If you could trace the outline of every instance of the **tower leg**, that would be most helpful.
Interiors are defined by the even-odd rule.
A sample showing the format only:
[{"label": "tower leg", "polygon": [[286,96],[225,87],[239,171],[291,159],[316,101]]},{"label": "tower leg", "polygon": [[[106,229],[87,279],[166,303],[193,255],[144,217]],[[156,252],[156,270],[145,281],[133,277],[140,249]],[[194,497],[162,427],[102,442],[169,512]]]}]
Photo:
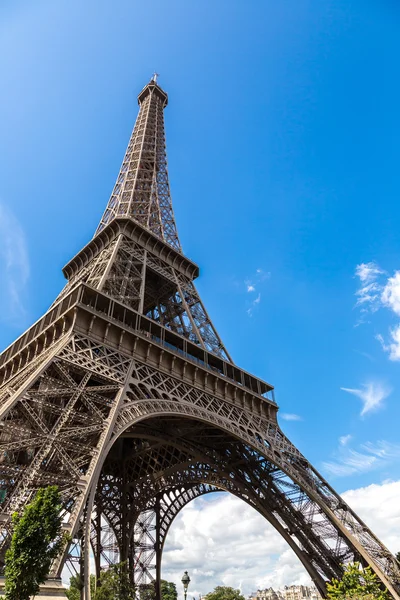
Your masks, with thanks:
[{"label": "tower leg", "polygon": [[162,553],[160,529],[161,519],[160,493],[156,497],[154,510],[155,510],[156,529],[155,544],[155,556],[156,566],[155,589],[155,600],[161,600],[161,567]]},{"label": "tower leg", "polygon": [[89,511],[89,506],[87,506],[85,513],[85,524],[83,529],[82,544],[81,567],[81,581],[83,582],[83,586],[81,592],[81,600],[90,600],[90,537],[91,519],[91,515]]},{"label": "tower leg", "polygon": [[121,524],[120,537],[120,562],[125,564],[128,559],[129,537],[129,512],[128,491],[127,476],[125,472],[121,483],[119,499],[120,503]]},{"label": "tower leg", "polygon": [[98,498],[96,509],[96,515],[94,523],[95,531],[95,539],[94,556],[95,568],[96,582],[96,586],[99,585],[101,566],[102,538],[101,513],[101,506]]}]

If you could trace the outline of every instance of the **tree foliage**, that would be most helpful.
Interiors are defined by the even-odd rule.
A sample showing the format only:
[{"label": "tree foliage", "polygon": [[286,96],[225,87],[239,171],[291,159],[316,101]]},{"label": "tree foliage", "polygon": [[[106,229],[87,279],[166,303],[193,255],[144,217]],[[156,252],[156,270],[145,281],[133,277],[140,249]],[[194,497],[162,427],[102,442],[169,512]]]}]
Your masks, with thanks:
[{"label": "tree foliage", "polygon": [[379,580],[370,567],[362,568],[361,564],[357,562],[346,566],[341,581],[333,578],[331,583],[327,583],[327,593],[329,600],[348,600],[352,599],[357,600],[361,599],[366,600],[389,600],[390,596],[387,589],[383,589]]},{"label": "tree foliage", "polygon": [[161,596],[162,600],[177,600],[178,596],[178,595],[175,583],[166,581],[167,580],[161,580]]},{"label": "tree foliage", "polygon": [[50,486],[46,488],[39,489],[32,502],[26,506],[22,514],[14,513],[12,517],[13,532],[10,547],[5,556],[5,600],[27,600],[38,593],[40,584],[44,583],[48,575],[52,563],[68,539],[67,535],[61,532],[62,523],[60,495],[57,486]]},{"label": "tree foliage", "polygon": [[139,600],[154,600],[156,595],[154,582],[149,582],[151,583],[140,584],[138,588],[139,592]]},{"label": "tree foliage", "polygon": [[94,600],[135,600],[135,589],[129,579],[126,561],[118,564],[110,566],[110,568],[101,572],[94,596]]},{"label": "tree foliage", "polygon": [[240,590],[225,586],[217,586],[212,592],[208,593],[205,597],[206,600],[245,600],[244,596],[241,594]]},{"label": "tree foliage", "polygon": [[[134,588],[130,582],[126,567],[126,561],[112,566],[105,571],[101,572],[99,581],[96,586],[96,578],[94,574],[90,574],[90,590],[91,600],[135,600]],[[75,575],[70,578],[70,585],[66,592],[67,600],[80,600],[83,583],[79,575]]]},{"label": "tree foliage", "polygon": [[[162,600],[177,600],[178,596],[176,586],[173,582],[169,582],[162,579],[160,583],[161,595]],[[154,600],[156,596],[155,586],[155,582],[147,584],[143,584],[139,586],[139,596],[140,600]]]},{"label": "tree foliage", "polygon": [[80,600],[81,581],[79,575],[75,575],[70,578],[70,582],[69,586],[70,587],[65,590],[66,597],[67,595],[68,600]]},{"label": "tree foliage", "polygon": [[[81,591],[83,584],[79,575],[75,575],[70,578],[70,586],[65,591],[68,600],[80,600]],[[96,586],[96,578],[94,574],[90,574],[90,586],[91,598],[92,600],[95,598]]]}]

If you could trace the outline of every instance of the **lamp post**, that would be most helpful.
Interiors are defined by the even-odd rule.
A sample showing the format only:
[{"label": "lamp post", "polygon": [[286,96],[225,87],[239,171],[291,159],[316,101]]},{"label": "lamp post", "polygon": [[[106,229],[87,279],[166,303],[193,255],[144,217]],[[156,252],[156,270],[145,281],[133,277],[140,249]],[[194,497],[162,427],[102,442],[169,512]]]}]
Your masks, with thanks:
[{"label": "lamp post", "polygon": [[181,581],[182,581],[183,586],[184,590],[184,600],[187,600],[187,592],[188,586],[190,582],[191,581],[187,571],[185,571]]}]

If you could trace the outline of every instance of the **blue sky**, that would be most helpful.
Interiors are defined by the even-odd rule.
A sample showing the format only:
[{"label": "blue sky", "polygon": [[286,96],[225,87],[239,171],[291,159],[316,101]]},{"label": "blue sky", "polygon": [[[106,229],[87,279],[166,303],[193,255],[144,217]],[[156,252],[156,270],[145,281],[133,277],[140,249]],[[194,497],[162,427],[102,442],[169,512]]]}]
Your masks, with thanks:
[{"label": "blue sky", "polygon": [[183,0],[136,2],[126,0],[3,1],[0,8],[0,69],[2,74],[0,160],[0,347],[4,347],[43,314],[63,285],[62,266],[91,238],[114,183],[137,112],[136,96],[155,69],[171,101],[166,110],[167,145],[171,188],[180,238],[186,254],[202,268],[197,286],[223,340],[238,364],[274,384],[281,413],[298,416],[301,420],[281,420],[285,432],[340,492],[400,479],[399,399],[400,387],[400,277],[399,204],[400,181],[398,142],[400,138],[398,63],[400,48],[400,7],[394,0],[276,0],[187,2]]}]

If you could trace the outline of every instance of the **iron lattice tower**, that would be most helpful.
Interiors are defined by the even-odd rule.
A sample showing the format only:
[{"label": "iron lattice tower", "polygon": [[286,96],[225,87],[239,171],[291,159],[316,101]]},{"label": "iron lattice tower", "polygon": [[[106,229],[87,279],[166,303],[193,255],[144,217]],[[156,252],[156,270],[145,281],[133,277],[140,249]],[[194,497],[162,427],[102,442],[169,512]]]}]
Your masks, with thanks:
[{"label": "iron lattice tower", "polygon": [[217,490],[231,492],[252,506],[274,526],[296,554],[324,596],[326,579],[341,575],[343,563],[358,560],[371,567],[396,600],[400,600],[400,570],[395,558],[280,430],[272,386],[239,368],[232,360],[208,316],[194,284],[199,268],[181,252],[169,191],[163,115],[168,97],[154,79],[138,95],[140,110],[111,198],[93,239],[63,268],[68,284],[45,315],[0,355],[0,557],[2,561],[10,538],[10,514],[23,508],[39,487],[56,483],[62,492],[66,528],[74,540],[52,566],[52,577],[60,577],[64,564],[82,576],[84,598],[89,600],[89,554],[92,547],[97,575],[114,562],[127,561],[131,579],[139,586],[154,583],[158,600],[162,551],[168,528],[179,511],[193,498]]}]

